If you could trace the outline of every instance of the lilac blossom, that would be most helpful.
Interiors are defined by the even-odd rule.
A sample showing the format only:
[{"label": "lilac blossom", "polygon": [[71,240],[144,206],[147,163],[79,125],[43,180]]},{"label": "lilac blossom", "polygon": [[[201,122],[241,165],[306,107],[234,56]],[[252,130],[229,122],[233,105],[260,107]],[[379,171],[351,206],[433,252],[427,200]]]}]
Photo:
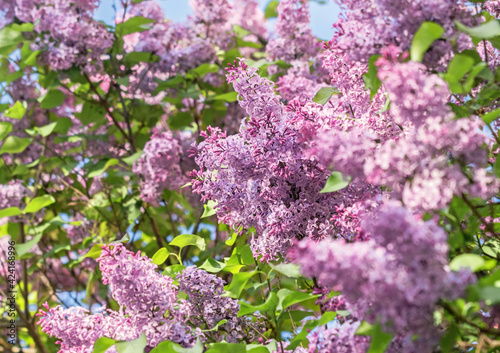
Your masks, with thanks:
[{"label": "lilac blossom", "polygon": [[[366,0],[361,1],[353,0],[337,0],[344,12],[336,24],[338,36],[335,46],[348,53],[349,57],[354,60],[367,61],[370,55],[378,54],[381,48],[393,44],[406,51],[410,46],[413,36],[423,22],[432,21],[441,25],[445,30],[444,38],[450,38],[456,33],[454,21],[457,20],[461,22],[471,18],[468,8],[460,2],[453,0],[412,1]],[[441,51],[440,57],[449,55],[453,48],[447,43],[436,43],[434,50]],[[436,61],[428,62],[436,66]]]},{"label": "lilac blossom", "polygon": [[[358,236],[349,232],[344,228],[337,228],[329,221],[338,206],[350,206],[370,192],[367,184],[354,183],[348,188],[333,194],[319,194],[330,172],[313,157],[306,154],[307,140],[303,134],[309,129],[316,129],[326,117],[320,115],[322,106],[307,107],[303,110],[300,102],[295,101],[285,107],[274,92],[272,82],[257,75],[256,68],[247,66],[242,60],[238,65],[229,67],[227,77],[239,95],[238,101],[250,117],[242,123],[239,134],[228,136],[219,129],[209,127],[205,141],[194,146],[195,158],[200,170],[193,172],[193,191],[202,194],[203,200],[212,200],[217,202],[216,210],[219,220],[238,230],[255,227],[257,233],[251,242],[254,254],[262,256],[264,261],[284,254],[298,237],[323,238],[332,234],[349,238]],[[313,126],[304,127],[307,123]]]},{"label": "lilac blossom", "polygon": [[43,331],[51,336],[56,336],[60,341],[62,351],[79,349],[86,352],[91,352],[95,341],[100,337],[106,336],[118,340],[130,340],[139,337],[142,332],[146,335],[148,342],[148,347],[152,348],[165,340],[170,340],[186,347],[192,346],[197,338],[201,333],[191,328],[187,323],[190,313],[190,306],[187,302],[177,298],[178,288],[170,277],[162,275],[157,272],[157,267],[149,258],[130,252],[121,243],[111,246],[103,245],[101,256],[97,259],[102,275],[102,282],[109,286],[111,297],[119,304],[119,311],[106,310],[98,314],[87,315],[85,308],[77,308],[63,309],[59,306],[38,313],[41,318],[39,323]]},{"label": "lilac blossom", "polygon": [[448,266],[447,254],[448,250],[446,233],[433,221],[424,222],[418,219],[404,208],[394,203],[390,203],[377,212],[367,217],[363,226],[372,239],[364,242],[347,243],[342,240],[326,240],[319,243],[301,242],[293,252],[293,256],[300,265],[303,273],[308,276],[317,277],[319,284],[342,292],[347,301],[356,308],[356,316],[372,323],[380,320],[385,330],[411,338],[415,333],[419,337],[407,351],[427,351],[438,342],[437,332],[433,327],[433,312],[438,299],[453,299],[463,294],[465,288],[472,280],[469,271],[451,272]]},{"label": "lilac blossom", "polygon": [[157,203],[165,189],[178,190],[185,182],[179,163],[182,150],[177,140],[175,140],[170,132],[166,132],[152,136],[151,140],[146,143],[142,156],[133,164],[133,172],[142,177],[141,188],[141,198],[145,201],[152,203]]},{"label": "lilac blossom", "polygon": [[222,320],[228,320],[219,329],[226,331],[225,340],[229,342],[236,342],[244,337],[241,327],[245,320],[237,317],[239,309],[238,301],[227,297],[223,297],[224,291],[223,287],[225,282],[220,278],[195,267],[186,267],[177,278],[179,285],[179,290],[184,292],[188,295],[187,302],[191,305],[190,321],[196,326],[201,327],[204,323],[209,330],[213,328]]},{"label": "lilac blossom", "polygon": [[310,57],[315,56],[319,48],[319,44],[313,35],[309,26],[309,13],[307,1],[303,0],[282,0],[277,7],[278,17],[276,23],[276,37],[271,38],[266,47],[266,51],[273,59],[278,60],[291,61],[303,58],[307,60]]}]

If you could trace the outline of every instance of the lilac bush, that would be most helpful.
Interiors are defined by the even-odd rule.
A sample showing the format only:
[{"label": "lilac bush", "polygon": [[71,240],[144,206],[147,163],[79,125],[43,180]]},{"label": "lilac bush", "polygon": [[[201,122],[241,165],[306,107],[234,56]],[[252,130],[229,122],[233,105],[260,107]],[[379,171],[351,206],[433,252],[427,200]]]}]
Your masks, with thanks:
[{"label": "lilac bush", "polygon": [[328,353],[339,352],[492,352],[499,348],[499,168],[500,30],[498,1],[400,1],[374,0],[329,2],[341,11],[337,18],[332,17],[333,35],[325,41],[315,37],[308,0],[271,1],[262,9],[256,0],[192,0],[192,13],[182,22],[166,18],[161,2],[124,0],[112,4],[112,21],[99,21],[103,0],[0,0],[0,254],[0,324],[5,330],[0,342],[1,351],[76,352],[210,352]]}]

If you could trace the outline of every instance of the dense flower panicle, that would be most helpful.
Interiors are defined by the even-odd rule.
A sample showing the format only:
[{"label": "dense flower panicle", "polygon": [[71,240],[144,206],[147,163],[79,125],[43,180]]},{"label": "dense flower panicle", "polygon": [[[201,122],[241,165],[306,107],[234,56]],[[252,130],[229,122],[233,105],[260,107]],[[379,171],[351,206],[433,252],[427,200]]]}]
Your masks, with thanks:
[{"label": "dense flower panicle", "polygon": [[88,315],[85,309],[79,308],[62,309],[60,306],[39,312],[41,329],[51,336],[56,336],[60,340],[62,352],[73,349],[91,353],[94,342],[100,337],[106,336],[118,340],[130,340],[139,337],[142,332],[146,335],[149,348],[153,348],[164,340],[170,340],[186,347],[192,346],[197,338],[201,333],[193,330],[187,324],[190,312],[190,305],[186,302],[177,298],[178,290],[170,277],[164,276],[157,272],[157,267],[149,258],[130,252],[121,244],[110,246],[104,245],[98,261],[102,275],[102,282],[109,286],[111,296],[118,304],[120,308],[118,312],[109,310],[98,314]]},{"label": "dense flower panicle", "polygon": [[312,333],[309,337],[308,353],[365,353],[369,346],[370,338],[366,336],[357,336],[355,333],[359,327],[361,321],[353,322],[348,321],[344,323],[328,329],[321,329]]},{"label": "dense flower panicle", "polygon": [[492,0],[484,2],[484,6],[487,11],[496,17],[500,17],[500,1],[498,0]]},{"label": "dense flower panicle", "polygon": [[[335,44],[340,49],[346,51],[352,60],[368,61],[369,55],[378,54],[380,49],[391,44],[395,45],[404,50],[409,49],[413,36],[423,22],[430,21],[439,23],[445,30],[445,38],[451,38],[455,32],[455,19],[463,22],[471,17],[467,7],[454,0],[411,1],[373,0],[337,0],[345,12],[336,24],[338,39]],[[449,56],[453,48],[446,41],[444,47],[434,49],[441,52],[438,58]],[[435,60],[432,65],[439,64]],[[441,43],[437,43],[438,48]]]},{"label": "dense flower panicle", "polygon": [[23,185],[21,180],[11,180],[8,184],[0,185],[0,209],[12,207],[23,208],[24,202],[24,197],[32,196],[32,192],[28,188]]},{"label": "dense flower panicle", "polygon": [[336,170],[376,186],[389,186],[392,190],[392,197],[403,200],[408,207],[415,210],[432,210],[445,207],[454,195],[468,194],[488,198],[495,194],[498,185],[494,176],[486,171],[488,161],[486,148],[492,140],[482,132],[481,120],[467,119],[454,120],[448,104],[450,93],[445,82],[436,75],[428,74],[422,64],[412,62],[398,63],[399,50],[396,46],[382,49],[383,56],[376,62],[379,68],[378,74],[383,84],[382,90],[391,101],[390,109],[380,115],[375,109],[382,109],[380,92],[371,103],[366,92],[360,93],[359,69],[355,69],[354,79],[348,84],[350,70],[355,67],[340,66],[339,53],[332,49],[323,59],[331,74],[335,84],[344,95],[339,99],[348,104],[356,118],[351,124],[318,131],[311,145],[310,154],[317,157],[325,165],[331,165]]},{"label": "dense flower panicle", "polygon": [[[59,353],[70,353],[74,352],[93,353],[94,343],[99,337],[108,337],[118,340],[131,340],[139,337],[141,333],[140,329],[133,325],[132,320],[126,317],[123,311],[116,312],[109,310],[104,310],[100,313],[89,315],[87,310],[81,307],[75,307],[64,309],[61,305],[51,308],[45,303],[45,310],[41,309],[37,315],[42,318],[38,322],[43,332],[52,337],[57,337],[60,345]],[[116,348],[112,347],[106,351],[112,353],[116,352]]]},{"label": "dense flower panicle", "polygon": [[444,121],[452,118],[451,110],[447,104],[451,94],[445,81],[433,74],[430,75],[426,73],[426,68],[423,64],[411,61],[406,63],[390,63],[385,57],[381,57],[376,64],[379,65],[378,76],[384,85],[391,103],[391,111],[397,123],[403,124],[408,120],[417,127],[425,123],[428,117],[441,117]]},{"label": "dense flower panicle", "polygon": [[227,320],[226,324],[221,325],[222,330],[228,332],[224,339],[229,342],[236,342],[243,337],[241,325],[243,324],[243,319],[239,319],[237,316],[239,309],[238,301],[227,297],[221,297],[224,292],[223,286],[225,282],[220,278],[203,270],[192,267],[187,267],[177,278],[179,285],[179,290],[185,292],[188,296],[187,301],[191,307],[190,321],[195,325],[200,327],[204,324],[210,329],[214,328],[223,319]]},{"label": "dense flower panicle", "polygon": [[344,204],[349,206],[367,192],[365,186],[354,186],[334,194],[319,194],[330,172],[323,167],[316,159],[305,154],[305,144],[294,118],[296,114],[302,115],[297,119],[305,119],[300,109],[286,109],[273,91],[271,82],[257,75],[255,68],[246,66],[243,61],[228,69],[228,81],[232,82],[239,95],[239,102],[250,116],[241,126],[239,134],[228,136],[217,128],[209,128],[205,141],[194,147],[196,162],[201,170],[193,172],[193,188],[195,192],[202,194],[204,200],[210,199],[217,202],[216,211],[220,221],[227,223],[235,229],[255,227],[257,235],[251,242],[254,254],[263,256],[264,261],[276,257],[278,253],[285,254],[287,249],[293,244],[293,239],[306,237],[317,238],[327,237],[333,234],[349,238],[355,235],[336,228],[328,219],[335,213],[335,207]]},{"label": "dense flower panicle", "polygon": [[229,64],[226,76],[228,84],[232,82],[234,90],[238,93],[238,101],[241,107],[246,110],[247,114],[251,117],[256,118],[261,118],[272,114],[279,116],[282,112],[284,107],[279,98],[274,91],[274,86],[273,82],[258,75],[258,69],[254,67],[245,64],[246,59],[241,59],[233,65]]},{"label": "dense flower panicle", "polygon": [[428,351],[437,341],[437,332],[433,327],[433,315],[434,307],[439,298],[453,299],[462,294],[465,287],[472,279],[467,271],[453,272],[448,269],[446,234],[438,225],[431,221],[427,222],[416,220],[414,216],[404,208],[396,204],[389,204],[367,218],[363,227],[371,235],[371,240],[349,244],[343,241],[327,240],[320,243],[301,242],[294,251],[293,256],[300,265],[303,273],[308,276],[317,277],[320,284],[341,291],[348,302],[356,306],[359,318],[373,323],[379,319],[387,331],[411,338],[415,333],[420,337],[404,351]]},{"label": "dense flower panicle", "polygon": [[286,74],[278,79],[277,86],[277,91],[283,99],[290,101],[298,97],[308,99],[312,99],[316,93],[326,83],[320,82],[320,77],[316,74],[311,74],[310,71],[309,63],[305,61],[294,61],[291,68],[289,68]]},{"label": "dense flower panicle", "polygon": [[277,7],[278,17],[276,23],[276,37],[271,38],[265,49],[270,57],[276,60],[280,59],[288,62],[299,59],[307,59],[315,56],[319,48],[319,43],[312,34],[309,24],[309,11],[307,1],[303,0],[282,0]]},{"label": "dense flower panicle", "polygon": [[15,16],[25,22],[35,23],[34,31],[40,35],[33,44],[33,50],[42,50],[40,58],[42,62],[49,65],[55,70],[66,70],[76,65],[89,74],[99,72],[102,68],[101,56],[105,54],[112,43],[112,36],[102,24],[92,19],[92,14],[97,5],[96,1],[41,0],[40,0],[16,0],[14,7]]},{"label": "dense flower panicle", "polygon": [[195,22],[215,25],[219,23],[227,21],[231,13],[231,6],[227,0],[192,0],[191,3],[194,11],[193,15]]},{"label": "dense flower panicle", "polygon": [[182,150],[177,140],[172,136],[171,132],[162,132],[164,133],[154,135],[146,144],[143,151],[143,155],[133,164],[133,172],[142,177],[141,188],[141,198],[145,201],[152,203],[157,203],[165,189],[174,190],[178,190],[185,182],[185,180],[179,164]]},{"label": "dense flower panicle", "polygon": [[228,21],[233,25],[236,24],[252,32],[252,35],[246,37],[243,39],[253,41],[251,37],[257,36],[257,38],[267,38],[268,32],[266,26],[264,14],[259,7],[259,3],[255,0],[233,0],[232,11]]}]

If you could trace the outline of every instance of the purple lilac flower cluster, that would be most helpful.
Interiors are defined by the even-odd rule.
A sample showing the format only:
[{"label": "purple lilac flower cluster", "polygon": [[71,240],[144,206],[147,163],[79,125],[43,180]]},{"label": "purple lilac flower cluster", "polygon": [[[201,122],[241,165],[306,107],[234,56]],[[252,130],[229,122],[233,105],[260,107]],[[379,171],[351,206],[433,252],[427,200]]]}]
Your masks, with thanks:
[{"label": "purple lilac flower cluster", "polygon": [[276,37],[271,38],[265,49],[270,57],[276,60],[280,59],[289,62],[302,58],[314,57],[319,49],[319,43],[312,34],[309,24],[309,11],[307,1],[303,0],[282,0],[277,7],[278,17],[276,23]]},{"label": "purple lilac flower cluster", "polygon": [[212,329],[222,320],[228,321],[219,327],[228,334],[224,336],[219,335],[218,340],[224,339],[228,342],[237,342],[243,338],[242,326],[244,319],[237,318],[239,308],[238,301],[227,297],[223,297],[224,291],[223,287],[225,282],[220,278],[203,270],[193,267],[187,267],[177,278],[179,285],[179,290],[186,293],[188,296],[187,301],[191,307],[190,320],[194,325],[199,327],[205,324],[208,329]]},{"label": "purple lilac flower cluster", "polygon": [[[222,296],[224,281],[216,276],[194,267],[185,268],[177,278],[179,285],[175,285],[173,278],[157,273],[157,266],[148,257],[128,251],[121,243],[111,246],[103,245],[101,256],[97,259],[102,276],[102,282],[109,287],[111,296],[119,305],[119,311],[104,308],[100,313],[89,315],[85,309],[79,307],[66,309],[59,306],[38,312],[41,318],[39,322],[43,332],[58,338],[61,345],[61,352],[71,352],[75,351],[92,352],[93,346],[97,339],[104,336],[119,340],[132,340],[144,333],[148,339],[148,348],[153,348],[161,342],[168,340],[178,343],[185,347],[191,347],[197,338],[203,341],[207,338],[200,328],[213,329],[222,319],[227,321],[219,328],[227,334],[222,334],[217,331],[209,333],[211,339],[235,342],[242,338],[244,321],[237,317],[239,306],[237,300]],[[185,300],[178,298],[179,291],[185,292],[189,297]]]},{"label": "purple lilac flower cluster", "polygon": [[190,327],[187,323],[190,312],[189,303],[177,298],[178,290],[170,277],[161,275],[156,271],[157,267],[149,258],[130,252],[121,244],[109,246],[103,245],[101,256],[97,259],[102,275],[102,282],[109,286],[111,297],[117,302],[120,307],[119,311],[105,310],[98,314],[89,315],[83,308],[76,308],[64,309],[59,306],[40,312],[41,319],[39,323],[43,331],[49,335],[57,337],[60,341],[62,351],[75,351],[79,349],[84,352],[92,352],[92,347],[97,339],[104,336],[119,340],[130,340],[139,337],[141,333],[145,333],[150,348],[154,347],[164,340],[170,340],[186,347],[193,345],[200,333]]},{"label": "purple lilac flower cluster", "polygon": [[165,189],[174,190],[178,190],[186,181],[179,165],[182,149],[177,140],[173,138],[171,132],[165,132],[163,133],[154,135],[145,145],[142,156],[133,164],[133,172],[142,177],[141,188],[141,197],[145,202],[156,203],[161,199],[162,194]]},{"label": "purple lilac flower cluster", "polygon": [[[445,37],[450,38],[456,34],[454,22],[456,20],[463,22],[471,18],[469,9],[459,1],[452,0],[412,1],[408,0],[402,1],[380,0],[336,0],[343,9],[343,14],[335,25],[339,35],[336,46],[347,53],[351,59],[356,60],[367,61],[370,55],[379,54],[381,49],[391,44],[397,46],[403,50],[409,49],[413,36],[424,21],[431,21],[441,24],[445,30]],[[435,59],[434,65],[443,57],[449,56],[453,47],[447,42],[439,42],[434,46],[429,54]]]},{"label": "purple lilac flower cluster", "polygon": [[[228,136],[217,128],[209,128],[204,142],[194,146],[195,158],[200,170],[193,172],[193,190],[203,195],[203,200],[212,200],[217,202],[216,210],[219,220],[230,225],[235,229],[255,227],[257,234],[251,244],[255,255],[261,255],[264,261],[284,255],[295,239],[306,237],[319,239],[335,235],[351,238],[357,235],[346,232],[346,228],[337,228],[329,221],[338,206],[350,206],[365,195],[368,186],[355,184],[334,194],[319,194],[330,172],[315,159],[305,153],[306,146],[300,122],[311,121],[306,108],[302,111],[300,102],[294,101],[286,108],[274,92],[272,82],[259,76],[255,67],[248,67],[243,60],[228,69],[227,78],[239,95],[238,101],[250,117],[242,123],[239,134]],[[318,105],[309,112],[316,118]]]},{"label": "purple lilac flower cluster", "polygon": [[[355,316],[372,323],[380,320],[385,330],[404,337],[405,352],[417,352],[428,351],[437,341],[439,336],[433,326],[433,313],[436,303],[440,298],[453,299],[463,294],[466,284],[472,281],[469,271],[451,272],[448,266],[447,254],[448,250],[446,233],[433,221],[424,222],[419,220],[406,209],[394,203],[390,203],[366,219],[363,227],[370,235],[372,239],[364,242],[347,243],[342,240],[326,240],[320,243],[302,242],[293,250],[293,256],[300,265],[303,273],[308,276],[318,278],[319,284],[342,292],[347,301],[354,307]],[[418,340],[412,340],[412,335],[418,335]]]},{"label": "purple lilac flower cluster", "polygon": [[112,36],[102,24],[92,18],[93,12],[97,6],[97,1],[87,0],[76,1],[62,0],[15,0],[10,3],[10,9],[7,13],[9,17],[9,23],[15,17],[24,22],[30,22],[35,24],[34,31],[41,36],[33,44],[33,50],[42,50],[40,59],[46,64],[50,65],[54,70],[66,70],[75,65],[79,67],[88,74],[94,74],[102,69],[101,56],[106,54],[112,43]]}]

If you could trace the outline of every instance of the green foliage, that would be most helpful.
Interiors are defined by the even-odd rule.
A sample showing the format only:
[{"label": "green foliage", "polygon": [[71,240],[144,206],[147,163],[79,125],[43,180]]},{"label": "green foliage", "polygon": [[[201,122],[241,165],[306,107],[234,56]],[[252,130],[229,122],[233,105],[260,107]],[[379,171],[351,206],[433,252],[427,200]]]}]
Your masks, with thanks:
[{"label": "green foliage", "polygon": [[174,246],[176,246],[182,249],[183,248],[187,246],[195,246],[199,249],[203,251],[206,247],[205,240],[199,236],[192,234],[181,234],[174,238],[169,244],[169,245]]},{"label": "green foliage", "polygon": [[419,29],[415,34],[413,38],[411,46],[410,53],[411,60],[420,62],[423,58],[425,53],[429,49],[433,42],[441,37],[445,30],[438,24],[431,22],[423,22]]},{"label": "green foliage", "polygon": [[363,78],[365,85],[365,89],[366,89],[370,90],[371,94],[371,98],[374,99],[373,98],[381,86],[381,82],[377,75],[377,69],[375,65],[375,63],[380,56],[381,55],[374,55],[370,57],[368,65],[368,70],[364,75],[363,73]]},{"label": "green foliage", "polygon": [[146,348],[147,344],[147,340],[145,334],[143,333],[139,338],[130,341],[116,342],[115,346],[118,353],[139,353],[144,352],[144,348]]},{"label": "green foliage", "polygon": [[266,19],[276,17],[278,16],[277,10],[278,4],[279,6],[279,1],[275,0],[271,0],[267,5],[264,14]]},{"label": "green foliage", "polygon": [[379,324],[372,325],[365,321],[363,321],[357,330],[356,335],[369,336],[371,337],[370,345],[369,349],[366,353],[383,353],[386,349],[392,339],[392,335],[384,332]]},{"label": "green foliage", "polygon": [[325,186],[320,192],[321,193],[328,193],[337,191],[343,189],[348,186],[350,182],[350,178],[346,178],[339,172],[333,172],[327,180]]},{"label": "green foliage", "polygon": [[324,105],[328,102],[333,95],[337,94],[341,94],[341,93],[337,88],[333,87],[323,87],[316,93],[313,99],[313,101],[319,104]]}]

